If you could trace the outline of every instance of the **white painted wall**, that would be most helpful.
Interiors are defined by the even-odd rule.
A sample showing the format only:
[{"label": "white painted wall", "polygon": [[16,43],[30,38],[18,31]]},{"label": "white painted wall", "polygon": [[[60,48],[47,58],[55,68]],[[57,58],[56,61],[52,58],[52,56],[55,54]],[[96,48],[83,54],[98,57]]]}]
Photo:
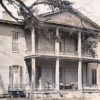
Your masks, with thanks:
[{"label": "white painted wall", "polygon": [[[1,78],[0,81],[2,81],[0,88],[1,92],[3,88],[2,87],[3,84],[5,90],[9,89],[8,88],[9,80],[9,66],[14,65],[19,65],[23,67],[23,77],[24,75],[23,83],[25,83],[25,70],[26,68],[24,60],[25,48],[25,43],[24,32],[22,28],[15,26],[5,25],[1,24],[0,27],[0,74]],[[12,31],[20,32],[19,33],[19,37],[18,41],[19,51],[18,53],[13,53],[12,50]]]}]

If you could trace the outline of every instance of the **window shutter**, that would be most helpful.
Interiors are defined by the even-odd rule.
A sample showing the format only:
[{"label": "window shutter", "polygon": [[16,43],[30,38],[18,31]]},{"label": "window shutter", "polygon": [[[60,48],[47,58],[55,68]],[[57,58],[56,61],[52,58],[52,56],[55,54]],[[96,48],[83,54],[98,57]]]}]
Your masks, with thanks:
[{"label": "window shutter", "polygon": [[9,66],[9,88],[13,87],[12,86],[12,66]]},{"label": "window shutter", "polygon": [[20,84],[22,84],[23,78],[23,73],[22,66],[20,66]]}]

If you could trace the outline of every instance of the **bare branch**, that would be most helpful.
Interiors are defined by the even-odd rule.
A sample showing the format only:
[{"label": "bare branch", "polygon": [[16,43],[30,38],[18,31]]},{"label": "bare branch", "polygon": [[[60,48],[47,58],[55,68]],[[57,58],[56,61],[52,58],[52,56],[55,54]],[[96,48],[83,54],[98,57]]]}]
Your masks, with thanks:
[{"label": "bare branch", "polygon": [[34,20],[38,21],[38,20],[33,14],[29,8],[25,5],[23,1],[19,0],[17,0],[15,1],[19,2],[20,5],[25,8],[28,12],[34,19]]},{"label": "bare branch", "polygon": [[0,3],[1,5],[10,16],[17,21],[22,20],[20,19],[19,19],[13,16],[13,15],[7,8],[2,1],[3,0],[0,0]]},{"label": "bare branch", "polygon": [[59,8],[61,11],[61,9],[65,9],[72,4],[71,2],[64,0],[38,0],[32,4],[29,8],[30,9],[31,9],[35,6],[41,4],[46,4],[50,6],[50,5],[55,8]]}]

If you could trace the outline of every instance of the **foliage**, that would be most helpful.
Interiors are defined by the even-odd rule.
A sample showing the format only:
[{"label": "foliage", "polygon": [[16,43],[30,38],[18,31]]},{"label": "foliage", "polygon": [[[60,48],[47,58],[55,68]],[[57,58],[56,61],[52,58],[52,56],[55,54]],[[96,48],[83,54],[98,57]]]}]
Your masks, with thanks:
[{"label": "foliage", "polygon": [[85,37],[87,36],[83,36],[82,39],[82,52],[87,55],[88,53],[88,55],[92,55],[94,58],[96,55],[96,50],[97,44],[98,40],[97,42],[97,36],[90,36],[92,37],[89,36]]}]

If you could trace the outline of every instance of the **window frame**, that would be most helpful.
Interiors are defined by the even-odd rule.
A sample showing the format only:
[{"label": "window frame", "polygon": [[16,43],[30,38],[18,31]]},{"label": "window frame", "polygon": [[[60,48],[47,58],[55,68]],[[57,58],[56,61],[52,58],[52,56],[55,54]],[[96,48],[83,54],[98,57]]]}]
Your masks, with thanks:
[{"label": "window frame", "polygon": [[18,41],[19,39],[19,32],[13,31],[12,32],[12,52],[14,53],[18,53],[19,51]]},{"label": "window frame", "polygon": [[13,83],[14,78],[13,80],[14,76],[13,78],[14,75],[14,71],[17,69],[14,69],[14,67],[17,67],[18,78],[19,77],[18,83],[18,87],[19,85],[22,86],[23,82],[23,67],[19,65],[11,65],[13,66],[9,66],[9,83],[10,89],[13,89],[14,85],[17,85]]}]

